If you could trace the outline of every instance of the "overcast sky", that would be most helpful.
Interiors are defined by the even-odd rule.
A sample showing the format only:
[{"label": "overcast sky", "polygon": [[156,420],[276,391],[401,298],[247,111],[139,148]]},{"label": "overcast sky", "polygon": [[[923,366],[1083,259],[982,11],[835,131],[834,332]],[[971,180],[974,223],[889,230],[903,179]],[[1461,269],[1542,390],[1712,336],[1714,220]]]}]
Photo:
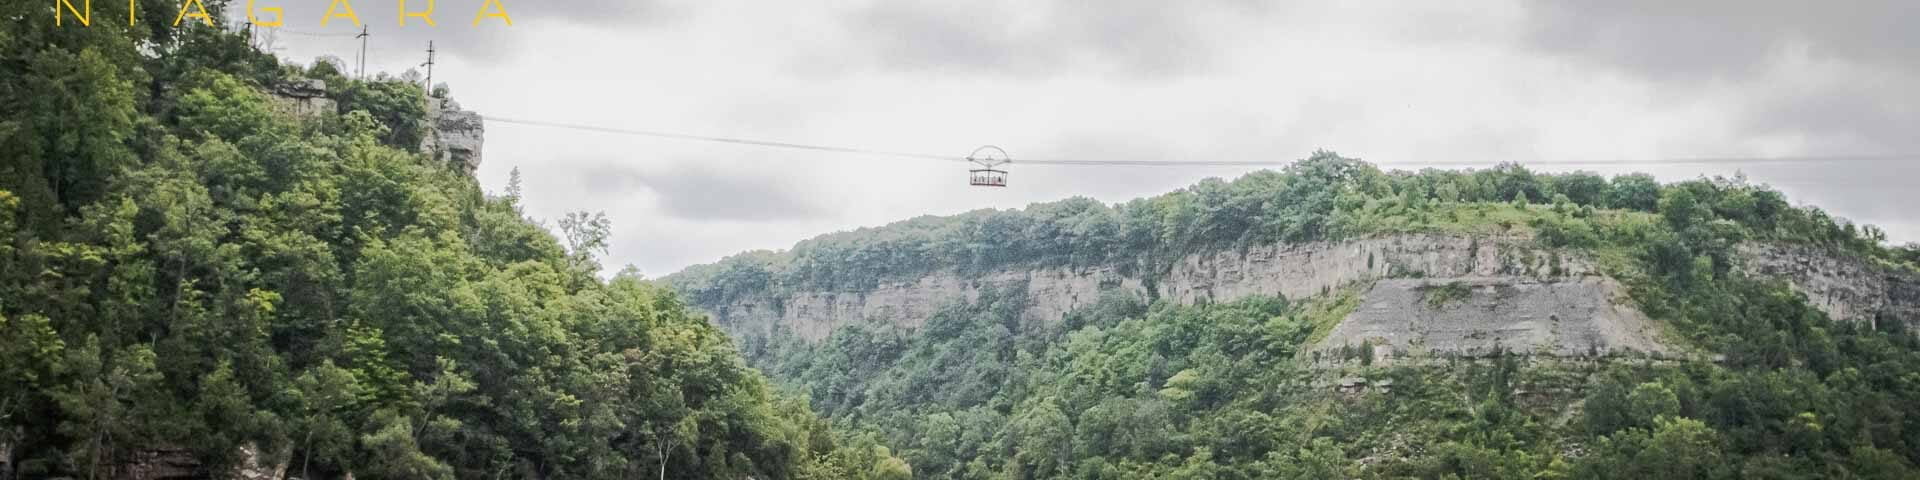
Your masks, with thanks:
[{"label": "overcast sky", "polygon": [[[798,2],[583,0],[560,2],[504,0],[515,26],[470,26],[481,0],[439,0],[435,26],[396,27],[394,1],[361,0],[354,5],[373,30],[369,69],[399,72],[421,63],[429,39],[440,52],[435,74],[467,109],[503,117],[964,156],[982,143],[1003,146],[1017,158],[1160,160],[1293,160],[1320,148],[1378,163],[1455,161],[1463,165],[1632,159],[1920,154],[1920,1],[1880,1],[1332,2],[1077,0]],[[479,181],[497,193],[516,166],[524,173],[527,212],[550,223],[569,211],[606,211],[615,233],[608,269],[631,263],[654,277],[745,250],[784,248],[811,236],[923,215],[1008,207],[1081,195],[1113,202],[1170,191],[1210,176],[1237,177],[1247,168],[1015,166],[1007,189],[969,188],[960,164],[670,141],[490,122]],[[1605,174],[1644,170],[1668,181],[1739,172],[1846,218],[1882,226],[1900,241],[1919,240],[1920,159],[1819,164],[1581,166]],[[283,33],[275,39],[282,55],[303,63],[323,54],[353,60],[358,40]],[[289,10],[288,29],[311,34],[355,31],[343,22],[320,28],[326,0],[259,0]]]}]

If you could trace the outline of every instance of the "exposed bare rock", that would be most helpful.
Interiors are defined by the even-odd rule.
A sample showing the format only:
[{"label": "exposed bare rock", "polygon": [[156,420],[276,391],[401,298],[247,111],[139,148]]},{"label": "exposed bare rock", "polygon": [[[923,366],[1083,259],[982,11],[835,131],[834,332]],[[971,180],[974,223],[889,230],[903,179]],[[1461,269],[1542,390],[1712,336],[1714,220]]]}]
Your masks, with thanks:
[{"label": "exposed bare rock", "polygon": [[482,162],[482,150],[484,139],[484,123],[479,113],[462,110],[458,104],[450,99],[430,98],[427,102],[426,121],[428,127],[422,139],[421,151],[431,154],[435,159],[470,175],[476,171]]},{"label": "exposed bare rock", "polygon": [[1747,243],[1739,246],[1744,267],[1749,273],[1785,279],[1792,288],[1806,296],[1811,304],[1838,321],[1868,322],[1877,329],[1889,321],[1901,321],[1912,330],[1920,330],[1920,273],[1871,263],[1857,258],[1836,255],[1816,247],[1782,244]]},{"label": "exposed bare rock", "polygon": [[314,79],[293,79],[276,86],[271,93],[275,108],[287,114],[304,117],[336,114],[337,102],[328,96],[326,83],[322,80]]},{"label": "exposed bare rock", "polygon": [[[291,455],[283,451],[277,460],[273,459],[263,459],[259,450],[254,444],[241,447],[240,453],[241,461],[237,464],[229,477],[240,480],[279,480],[284,478],[289,466],[288,459]],[[263,460],[272,460],[273,464],[263,464]]]},{"label": "exposed bare rock", "polygon": [[116,464],[102,464],[102,470],[112,472],[112,477],[133,480],[181,480],[215,478],[231,478],[243,480],[277,480],[285,478],[289,465],[290,451],[284,449],[276,458],[265,458],[255,445],[245,445],[238,450],[239,462],[223,475],[214,475],[211,468],[186,448],[170,447],[150,448],[132,452]]},{"label": "exposed bare rock", "polygon": [[128,462],[116,469],[115,477],[131,480],[178,480],[206,478],[201,462],[193,456],[191,452],[182,448],[158,448],[134,452]]},{"label": "exposed bare rock", "polygon": [[1346,241],[1272,245],[1190,255],[1177,262],[1151,286],[1142,276],[1111,266],[1088,268],[1047,267],[1011,268],[970,277],[950,271],[937,272],[910,281],[886,282],[866,291],[804,292],[777,296],[764,293],[743,296],[724,305],[703,305],[720,325],[731,330],[765,332],[780,324],[809,340],[819,340],[840,326],[876,318],[914,329],[945,303],[975,300],[985,286],[1023,287],[1028,301],[1027,318],[1040,322],[1055,322],[1074,310],[1094,304],[1105,289],[1116,289],[1145,296],[1149,293],[1185,304],[1201,301],[1229,301],[1254,295],[1280,295],[1290,298],[1306,298],[1356,282],[1399,276],[1435,276],[1502,275],[1533,278],[1554,278],[1594,274],[1591,261],[1533,247],[1522,239],[1429,235],[1396,235]]},{"label": "exposed bare rock", "polygon": [[1569,357],[1614,355],[1633,352],[1655,354],[1671,353],[1672,349],[1660,343],[1649,319],[1626,302],[1621,286],[1606,277],[1586,277],[1544,281],[1521,277],[1464,277],[1443,279],[1389,279],[1376,282],[1365,295],[1360,307],[1344,319],[1316,349],[1324,353],[1359,347],[1378,362],[1401,356],[1480,356],[1503,352]]},{"label": "exposed bare rock", "polygon": [[1079,270],[1055,267],[1029,270],[1007,270],[970,278],[949,272],[925,276],[910,282],[884,283],[869,291],[841,292],[805,292],[781,298],[760,294],[717,307],[708,307],[722,327],[766,332],[777,324],[786,326],[809,341],[824,338],[835,328],[874,317],[910,328],[917,328],[942,305],[958,301],[971,301],[978,298],[983,288],[990,286],[1024,286],[1029,299],[1027,314],[1030,318],[1056,320],[1073,310],[1090,305],[1097,299],[1104,286],[1138,292],[1145,292],[1141,280],[1120,275],[1113,267]]},{"label": "exposed bare rock", "polygon": [[1175,266],[1162,283],[1162,295],[1187,305],[1202,299],[1226,301],[1258,294],[1277,294],[1296,299],[1317,295],[1355,282],[1399,276],[1441,277],[1510,275],[1543,278],[1593,275],[1595,268],[1583,257],[1565,255],[1522,244],[1523,240],[1480,237],[1428,235],[1397,235],[1347,241],[1274,245],[1188,256]]},{"label": "exposed bare rock", "polygon": [[[876,320],[916,329],[943,304],[977,299],[986,287],[1012,288],[1025,294],[1027,321],[1056,323],[1069,312],[1094,304],[1107,289],[1167,299],[1183,304],[1231,301],[1255,295],[1278,295],[1299,300],[1351,285],[1373,282],[1360,307],[1316,348],[1327,351],[1344,347],[1382,360],[1404,355],[1479,355],[1496,350],[1573,357],[1634,352],[1655,355],[1679,355],[1675,347],[1662,344],[1650,320],[1631,305],[1619,283],[1600,274],[1593,260],[1583,255],[1542,248],[1525,238],[1404,234],[1350,240],[1257,246],[1187,255],[1162,272],[1146,275],[1115,266],[1083,268],[1027,266],[969,275],[948,270],[855,291],[793,291],[781,288],[738,296],[723,305],[702,305],[721,326],[737,333],[767,332],[779,325],[810,341],[822,339],[839,326]],[[1803,247],[1748,245],[1741,249],[1749,272],[1784,279],[1836,319],[1858,321],[1900,319],[1920,330],[1920,276]],[[1428,303],[1428,293],[1438,287],[1461,287],[1463,295],[1451,302]]]}]

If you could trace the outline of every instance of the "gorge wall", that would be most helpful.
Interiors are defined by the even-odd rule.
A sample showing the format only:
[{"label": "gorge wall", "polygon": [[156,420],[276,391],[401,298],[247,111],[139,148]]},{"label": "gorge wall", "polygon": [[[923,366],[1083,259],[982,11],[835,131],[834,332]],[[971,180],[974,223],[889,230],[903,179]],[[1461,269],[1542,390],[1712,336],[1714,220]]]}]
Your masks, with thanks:
[{"label": "gorge wall", "polygon": [[1597,275],[1576,278],[1538,279],[1507,277],[1379,280],[1367,290],[1360,306],[1353,311],[1314,350],[1324,356],[1345,349],[1373,357],[1375,363],[1399,357],[1420,357],[1436,355],[1483,356],[1507,351],[1562,357],[1583,357],[1625,353],[1670,354],[1678,350],[1663,343],[1654,323],[1626,301],[1624,289],[1614,280]]},{"label": "gorge wall", "polygon": [[1749,243],[1740,247],[1741,256],[1744,260],[1743,268],[1749,273],[1785,280],[1790,287],[1806,296],[1811,304],[1836,320],[1867,322],[1877,328],[1890,321],[1904,322],[1908,327],[1920,327],[1920,275],[1856,258],[1830,255],[1816,248],[1801,245]]},{"label": "gorge wall", "polygon": [[[843,325],[876,319],[914,328],[948,302],[975,300],[986,287],[1024,288],[1028,319],[1055,323],[1071,311],[1091,305],[1109,288],[1186,304],[1230,301],[1256,295],[1277,295],[1299,300],[1360,283],[1389,278],[1462,279],[1489,286],[1544,285],[1572,282],[1566,288],[1521,288],[1522,296],[1559,294],[1571,289],[1598,288],[1583,279],[1597,275],[1593,263],[1584,257],[1536,247],[1526,239],[1435,235],[1393,235],[1346,241],[1267,245],[1186,255],[1163,272],[1150,276],[1124,273],[1114,266],[1083,268],[1059,267],[1011,268],[970,276],[945,270],[908,281],[882,283],[871,290],[748,295],[723,305],[705,305],[717,323],[735,332],[768,333],[778,324],[809,340],[818,340]],[[1513,304],[1543,306],[1541,310],[1526,308],[1487,317],[1489,322],[1524,322],[1526,318],[1571,315],[1551,307],[1567,303],[1544,298]],[[1492,334],[1484,342],[1463,340],[1431,346],[1443,351],[1491,349],[1502,337]],[[1364,343],[1384,333],[1375,327],[1332,337],[1327,341]],[[1580,349],[1650,345],[1650,340],[1588,343],[1570,347]],[[1388,291],[1376,286],[1365,294],[1369,305],[1395,297]],[[1494,329],[1528,328],[1525,324],[1482,325]],[[1598,306],[1584,304],[1570,308],[1598,311]],[[1587,297],[1610,299],[1611,291]],[[1411,332],[1385,336],[1411,339]]]},{"label": "gorge wall", "polygon": [[[843,325],[878,320],[916,329],[938,309],[952,302],[976,300],[986,288],[1021,288],[1027,300],[1025,315],[1034,322],[1058,322],[1069,312],[1093,304],[1108,289],[1187,304],[1230,301],[1256,295],[1277,295],[1298,300],[1362,284],[1361,305],[1315,348],[1322,351],[1358,346],[1380,355],[1477,354],[1501,350],[1572,356],[1633,352],[1663,354],[1677,350],[1661,342],[1656,323],[1633,307],[1620,283],[1599,274],[1593,260],[1579,253],[1543,248],[1526,238],[1421,234],[1399,234],[1352,240],[1255,246],[1186,255],[1162,272],[1144,276],[1115,266],[1073,268],[1058,266],[1010,267],[979,274],[938,271],[911,280],[887,282],[860,291],[753,292],[718,305],[696,305],[711,313],[714,322],[737,334],[768,334],[778,326],[815,342]],[[1920,322],[1920,277],[1800,247],[1749,245],[1742,248],[1748,272],[1784,279],[1836,320]],[[1451,290],[1456,297],[1443,302],[1430,301],[1436,289]]]}]

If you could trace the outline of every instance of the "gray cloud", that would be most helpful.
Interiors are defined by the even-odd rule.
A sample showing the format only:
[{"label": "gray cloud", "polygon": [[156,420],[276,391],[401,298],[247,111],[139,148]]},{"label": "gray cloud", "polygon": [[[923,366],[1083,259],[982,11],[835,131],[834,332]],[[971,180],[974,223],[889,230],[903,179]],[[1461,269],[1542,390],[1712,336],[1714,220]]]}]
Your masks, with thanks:
[{"label": "gray cloud", "polygon": [[1691,2],[1636,0],[1600,2],[1526,2],[1531,23],[1525,41],[1541,51],[1594,63],[1654,81],[1679,98],[1719,89],[1735,89],[1751,96],[1742,127],[1760,134],[1805,135],[1808,148],[1857,150],[1869,152],[1919,149],[1920,88],[1920,37],[1920,3],[1904,0],[1886,0],[1828,3],[1781,0],[1726,0]]},{"label": "gray cloud", "polygon": [[666,216],[686,220],[709,221],[790,221],[819,219],[829,213],[826,208],[802,192],[804,186],[777,175],[778,171],[706,167],[704,161],[699,164],[676,164],[658,171],[646,171],[623,167],[612,161],[595,161],[580,173],[579,184],[592,197],[611,197],[636,189],[647,189],[654,193],[658,207]]},{"label": "gray cloud", "polygon": [[1125,77],[1169,77],[1204,72],[1216,62],[1214,41],[1200,12],[1252,14],[1265,10],[1258,4],[1233,0],[1178,2],[1150,0],[1079,1],[959,2],[928,0],[881,1],[846,13],[840,19],[846,36],[844,44],[834,46],[866,56],[873,66],[888,70],[959,74],[1002,74],[1020,76],[1042,76],[1063,71],[1107,71]]},{"label": "gray cloud", "polygon": [[1913,153],[1920,148],[1920,104],[1920,72],[1891,74],[1899,79],[1885,83],[1863,81],[1859,79],[1787,91],[1758,103],[1751,111],[1744,126],[1759,133],[1776,134],[1803,134],[1813,137],[1814,147],[1847,153],[1854,151]]},{"label": "gray cloud", "polygon": [[1912,27],[1920,18],[1920,4],[1902,0],[1880,0],[1828,3],[1781,0],[1715,0],[1683,2],[1652,0],[1630,0],[1603,2],[1526,2],[1533,25],[1528,39],[1544,50],[1592,58],[1642,74],[1663,77],[1716,76],[1737,81],[1736,75],[1759,73],[1782,49],[1803,45],[1810,56],[1910,69],[1920,65],[1920,31]]},{"label": "gray cloud", "polygon": [[[535,29],[562,27],[612,28],[649,28],[681,20],[690,13],[685,6],[665,0],[571,0],[564,2],[525,0],[500,0],[500,4],[514,22],[510,27],[497,18],[484,18],[477,27],[474,23],[476,16],[486,4],[486,0],[433,0],[432,27],[417,18],[409,18],[406,26],[400,26],[398,3],[394,0],[360,0],[347,3],[372,35],[370,49],[383,52],[401,52],[424,51],[429,40],[444,48],[442,54],[473,61],[488,62],[502,61],[522,53],[519,35]],[[336,17],[322,27],[322,20],[335,0],[255,0],[257,9],[278,8],[284,10],[284,25],[274,35],[279,42],[324,42],[357,48],[357,41],[337,37],[360,32],[349,19]],[[227,14],[238,23],[247,19],[247,1],[233,1]],[[407,3],[408,10],[417,12],[426,10],[428,0],[413,0]],[[271,14],[263,10],[258,13],[262,20],[271,21]]]}]

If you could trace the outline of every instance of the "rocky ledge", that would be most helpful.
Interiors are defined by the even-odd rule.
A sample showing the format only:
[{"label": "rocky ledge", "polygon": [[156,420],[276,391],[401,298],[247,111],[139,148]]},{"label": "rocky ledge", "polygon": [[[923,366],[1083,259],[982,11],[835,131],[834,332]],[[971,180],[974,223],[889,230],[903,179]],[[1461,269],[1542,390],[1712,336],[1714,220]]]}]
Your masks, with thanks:
[{"label": "rocky ledge", "polygon": [[1742,268],[1752,274],[1785,280],[1790,287],[1806,296],[1811,304],[1838,321],[1865,322],[1877,329],[1884,328],[1888,322],[1903,322],[1909,331],[1920,332],[1920,274],[1901,268],[1874,263],[1863,259],[1834,254],[1823,249],[1801,245],[1749,243],[1741,245]]},{"label": "rocky ledge", "polygon": [[1564,357],[1595,357],[1628,354],[1667,355],[1676,350],[1661,343],[1653,322],[1627,302],[1620,284],[1608,278],[1598,276],[1551,280],[1517,277],[1475,277],[1436,279],[1390,279],[1377,281],[1365,292],[1359,307],[1349,315],[1313,350],[1320,359],[1350,360],[1363,355],[1378,363],[1401,357],[1455,356],[1476,357],[1506,352]]},{"label": "rocky ledge", "polygon": [[484,122],[478,113],[461,109],[458,103],[446,98],[428,98],[426,116],[428,128],[423,137],[420,149],[444,164],[458,169],[470,176],[478,169],[482,161],[482,149],[484,141]]},{"label": "rocky ledge", "polygon": [[[989,288],[1012,289],[1025,294],[1027,321],[1039,324],[1059,321],[1069,312],[1092,305],[1109,289],[1186,304],[1231,301],[1256,295],[1275,295],[1297,300],[1356,285],[1365,288],[1361,306],[1312,350],[1324,354],[1362,349],[1371,355],[1473,355],[1502,351],[1576,357],[1638,353],[1653,356],[1684,355],[1660,341],[1656,323],[1634,308],[1619,283],[1600,274],[1592,259],[1574,252],[1542,248],[1525,238],[1404,234],[1338,241],[1258,246],[1190,254],[1148,277],[1120,267],[1015,266],[980,274],[938,271],[911,280],[887,282],[859,291],[762,292],[738,296],[725,304],[696,306],[710,312],[715,323],[737,335],[757,335],[783,329],[815,342],[843,325],[876,320],[916,329],[939,308],[954,302],[975,300]],[[1808,247],[1752,244],[1741,247],[1746,272],[1784,280],[1837,321],[1869,322],[1878,327],[1895,320],[1920,330],[1920,275]],[[1433,302],[1436,291],[1450,297]]]}]

